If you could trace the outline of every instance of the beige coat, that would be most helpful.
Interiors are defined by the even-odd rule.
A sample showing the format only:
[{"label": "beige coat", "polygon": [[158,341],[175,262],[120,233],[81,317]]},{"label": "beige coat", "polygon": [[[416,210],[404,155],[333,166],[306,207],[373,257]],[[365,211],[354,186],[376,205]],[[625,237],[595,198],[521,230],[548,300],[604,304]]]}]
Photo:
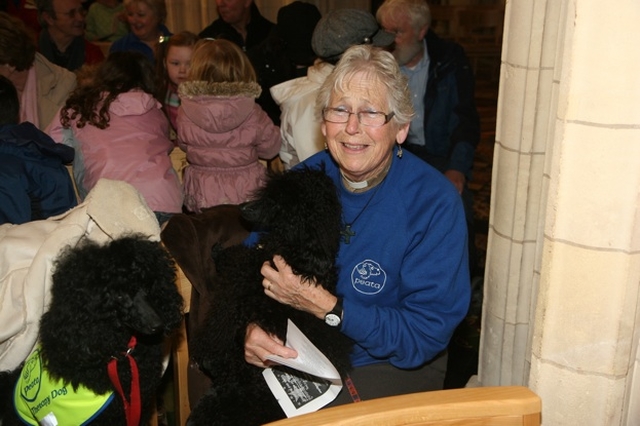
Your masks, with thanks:
[{"label": "beige coat", "polygon": [[51,63],[39,53],[36,53],[34,65],[36,71],[37,87],[37,98],[39,125],[38,127],[43,130],[47,127],[57,112],[65,103],[69,95],[76,88],[76,75],[68,70]]},{"label": "beige coat", "polygon": [[316,98],[320,88],[328,76],[333,71],[334,66],[326,62],[318,61],[307,70],[307,76],[287,81],[271,87],[270,92],[274,100],[280,107],[282,112],[280,129],[282,142],[279,155],[286,169],[289,169],[307,158],[324,149],[326,139],[321,130],[321,118],[316,113]]},{"label": "beige coat", "polygon": [[53,261],[62,248],[68,245],[75,245],[83,237],[102,243],[131,232],[141,233],[156,241],[160,241],[160,228],[154,215],[138,192],[127,183],[103,179],[99,181],[82,204],[64,214],[40,221],[34,221],[19,225],[5,224],[0,227],[0,371],[16,368],[28,355],[36,343],[40,318],[49,305]]}]

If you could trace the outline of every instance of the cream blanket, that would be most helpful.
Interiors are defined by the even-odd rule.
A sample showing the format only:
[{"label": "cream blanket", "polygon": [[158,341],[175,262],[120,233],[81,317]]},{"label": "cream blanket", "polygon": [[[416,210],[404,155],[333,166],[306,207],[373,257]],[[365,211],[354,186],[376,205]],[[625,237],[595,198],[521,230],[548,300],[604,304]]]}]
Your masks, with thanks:
[{"label": "cream blanket", "polygon": [[82,204],[63,214],[44,220],[17,225],[5,224],[0,226],[0,371],[15,369],[29,354],[37,341],[40,317],[47,309],[49,302],[53,263],[63,247],[77,244],[80,239],[87,238],[102,243],[130,233],[142,233],[154,241],[160,241],[160,230],[157,220],[138,191],[125,182],[102,179],[96,185]]}]

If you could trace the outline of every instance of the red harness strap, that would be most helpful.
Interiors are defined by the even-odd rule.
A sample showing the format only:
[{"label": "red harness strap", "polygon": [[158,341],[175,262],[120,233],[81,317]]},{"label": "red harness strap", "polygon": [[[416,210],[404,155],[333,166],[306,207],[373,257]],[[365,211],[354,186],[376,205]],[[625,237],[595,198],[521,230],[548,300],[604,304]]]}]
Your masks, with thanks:
[{"label": "red harness strap", "polygon": [[133,335],[129,342],[127,351],[124,358],[128,358],[131,370],[131,390],[129,400],[125,395],[118,376],[117,365],[118,359],[114,357],[108,362],[108,373],[110,378],[118,393],[122,397],[127,422],[127,426],[139,426],[141,415],[141,399],[139,381],[139,374],[137,364],[131,353],[135,348],[137,341]]},{"label": "red harness strap", "polygon": [[344,381],[346,385],[353,402],[359,402],[362,400],[361,399],[354,383],[349,375],[347,375]]}]

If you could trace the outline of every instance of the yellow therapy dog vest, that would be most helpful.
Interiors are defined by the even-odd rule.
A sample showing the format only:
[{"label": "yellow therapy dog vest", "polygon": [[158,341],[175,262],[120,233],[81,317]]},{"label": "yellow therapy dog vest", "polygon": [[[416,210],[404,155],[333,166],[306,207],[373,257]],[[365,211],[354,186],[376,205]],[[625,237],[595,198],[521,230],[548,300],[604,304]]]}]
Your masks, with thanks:
[{"label": "yellow therapy dog vest", "polygon": [[66,385],[60,380],[52,379],[42,364],[39,345],[26,360],[14,391],[14,405],[17,413],[24,423],[35,426],[74,425],[84,425],[88,423],[101,413],[113,399],[115,393],[109,392],[103,395],[98,395],[81,385],[74,391],[72,385]]}]

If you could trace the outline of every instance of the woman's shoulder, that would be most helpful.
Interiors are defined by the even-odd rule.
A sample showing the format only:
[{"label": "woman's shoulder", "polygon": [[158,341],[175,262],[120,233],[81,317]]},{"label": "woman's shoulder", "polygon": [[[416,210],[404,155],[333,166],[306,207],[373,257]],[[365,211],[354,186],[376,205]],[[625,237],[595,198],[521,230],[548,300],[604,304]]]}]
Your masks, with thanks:
[{"label": "woman's shoulder", "polygon": [[127,33],[113,42],[109,50],[111,52],[129,50],[132,44],[141,43],[137,36],[131,32],[127,32]]},{"label": "woman's shoulder", "polygon": [[312,168],[320,168],[324,170],[329,176],[339,175],[337,163],[333,159],[328,151],[326,149],[318,152],[312,155],[294,167],[296,169],[307,167]]},{"label": "woman's shoulder", "polygon": [[170,36],[174,34],[163,24],[160,24],[159,27],[158,27],[163,36]]},{"label": "woman's shoulder", "polygon": [[412,203],[432,204],[436,198],[444,202],[456,202],[460,197],[452,183],[438,170],[427,163],[418,157],[404,150],[402,158],[394,157],[395,163],[390,174],[395,182],[394,187],[399,188],[399,192],[402,197],[408,197],[412,199]]}]

